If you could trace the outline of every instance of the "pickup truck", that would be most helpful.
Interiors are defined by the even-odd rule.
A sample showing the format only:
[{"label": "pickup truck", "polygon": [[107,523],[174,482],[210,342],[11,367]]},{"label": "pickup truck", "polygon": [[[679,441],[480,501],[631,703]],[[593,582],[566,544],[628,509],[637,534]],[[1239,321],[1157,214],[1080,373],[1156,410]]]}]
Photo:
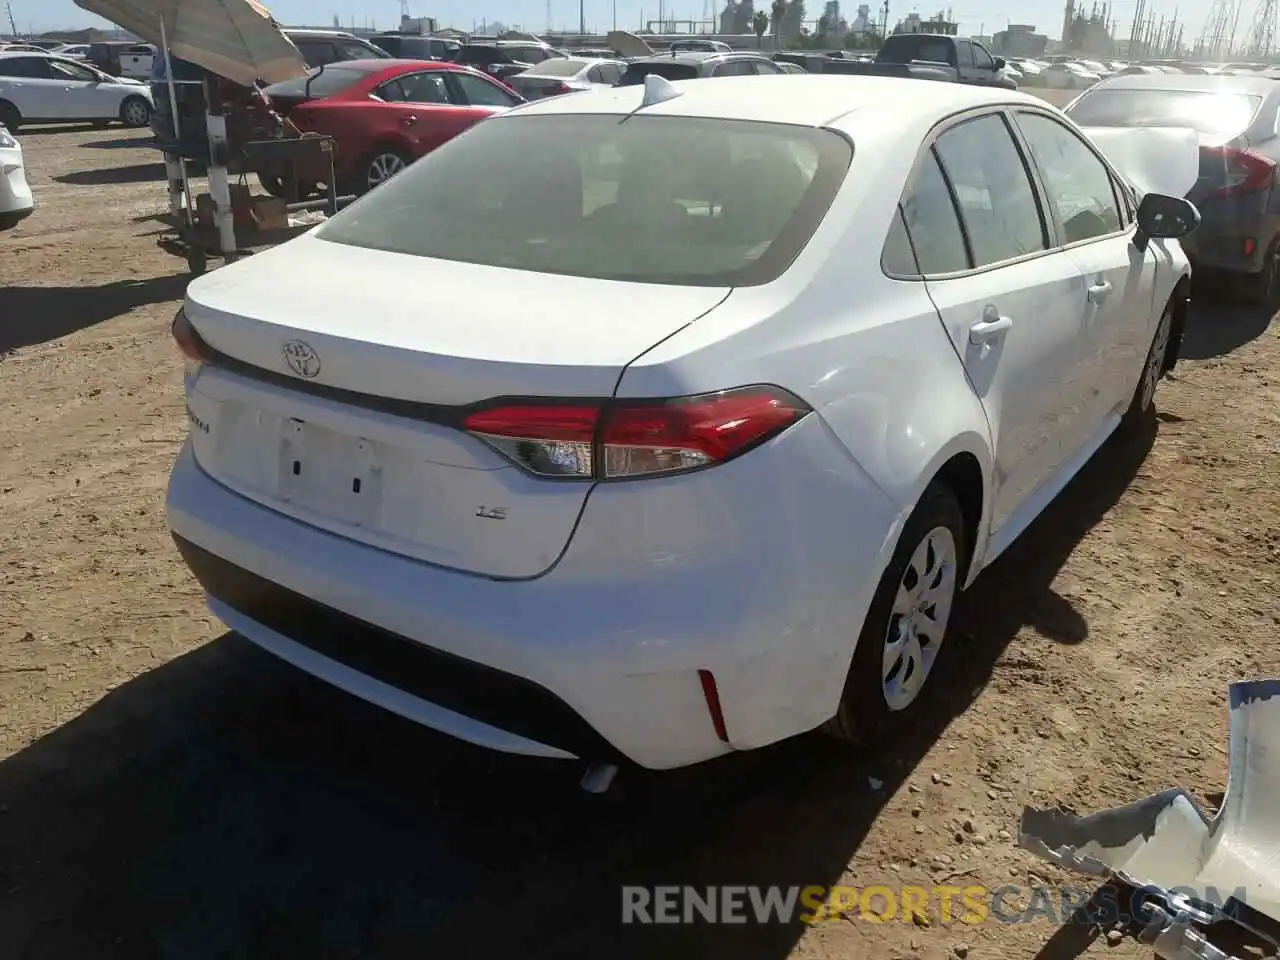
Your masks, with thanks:
[{"label": "pickup truck", "polygon": [[1014,88],[1017,83],[1003,74],[1004,58],[993,56],[980,42],[968,38],[926,33],[891,35],[885,39],[873,62],[844,59],[829,59],[822,64],[822,73],[888,76]]}]

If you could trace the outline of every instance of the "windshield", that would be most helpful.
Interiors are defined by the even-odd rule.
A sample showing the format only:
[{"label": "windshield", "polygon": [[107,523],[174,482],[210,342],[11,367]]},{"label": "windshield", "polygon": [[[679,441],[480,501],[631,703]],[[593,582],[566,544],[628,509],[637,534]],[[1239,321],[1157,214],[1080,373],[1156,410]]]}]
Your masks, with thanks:
[{"label": "windshield", "polygon": [[552,274],[676,285],[733,286],[764,284],[780,275],[799,254],[823,218],[852,160],[849,142],[830,131],[801,126],[679,117],[633,116],[623,123],[614,115],[571,114],[522,116],[517,114],[482,123],[437,149],[318,229],[315,235],[325,241],[425,257]]},{"label": "windshield", "polygon": [[1235,134],[1247,128],[1261,105],[1262,97],[1243,94],[1207,91],[1133,90],[1111,89],[1087,93],[1074,103],[1067,112],[1078,125],[1104,127],[1189,127],[1202,134]]},{"label": "windshield", "polygon": [[370,71],[338,66],[329,65],[310,70],[306,76],[268,86],[264,91],[268,97],[301,98],[309,96],[313,99],[319,99],[338,94],[370,76]]},{"label": "windshield", "polygon": [[572,76],[588,67],[588,63],[582,60],[576,59],[553,58],[542,62],[524,73],[528,76],[536,75],[545,76]]}]

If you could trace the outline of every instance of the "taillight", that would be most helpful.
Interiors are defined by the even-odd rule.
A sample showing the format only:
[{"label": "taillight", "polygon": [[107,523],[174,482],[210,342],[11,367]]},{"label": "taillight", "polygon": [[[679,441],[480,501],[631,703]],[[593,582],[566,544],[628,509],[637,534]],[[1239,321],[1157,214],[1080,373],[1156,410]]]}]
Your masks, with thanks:
[{"label": "taillight", "polygon": [[180,309],[175,316],[171,326],[171,335],[188,364],[199,365],[207,362],[212,359],[212,352],[185,315],[185,311]]},{"label": "taillight", "polygon": [[590,402],[535,402],[497,406],[468,415],[464,427],[518,465],[535,475],[552,478],[610,480],[674,474],[724,463],[767,441],[812,411],[802,400],[774,386],[752,386],[710,394],[662,400]]},{"label": "taillight", "polygon": [[1209,196],[1226,196],[1247,193],[1265,189],[1273,182],[1276,166],[1275,162],[1250,150],[1225,147],[1210,148],[1201,147],[1201,168],[1202,176],[1211,171],[1212,181],[1226,184],[1214,190]]},{"label": "taillight", "polygon": [[562,95],[572,92],[573,88],[572,88],[563,82],[558,82],[548,91],[553,95]]}]

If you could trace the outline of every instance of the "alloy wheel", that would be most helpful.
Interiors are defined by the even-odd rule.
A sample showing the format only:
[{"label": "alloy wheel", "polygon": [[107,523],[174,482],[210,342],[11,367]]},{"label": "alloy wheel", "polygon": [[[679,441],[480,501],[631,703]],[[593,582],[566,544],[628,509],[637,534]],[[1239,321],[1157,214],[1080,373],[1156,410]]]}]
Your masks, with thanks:
[{"label": "alloy wheel", "polygon": [[907,708],[917,699],[933,667],[946,633],[958,583],[958,551],[954,536],[946,526],[936,526],[922,539],[908,562],[898,586],[883,646],[881,688],[889,711],[900,711]]},{"label": "alloy wheel", "polygon": [[1161,317],[1151,346],[1143,376],[1140,409],[1146,411],[1153,402],[1158,383],[1163,372],[1171,333],[1172,313],[1167,307]]},{"label": "alloy wheel", "polygon": [[367,181],[369,189],[377,187],[402,171],[407,166],[401,157],[393,153],[386,153],[375,156],[369,164],[367,174]]}]

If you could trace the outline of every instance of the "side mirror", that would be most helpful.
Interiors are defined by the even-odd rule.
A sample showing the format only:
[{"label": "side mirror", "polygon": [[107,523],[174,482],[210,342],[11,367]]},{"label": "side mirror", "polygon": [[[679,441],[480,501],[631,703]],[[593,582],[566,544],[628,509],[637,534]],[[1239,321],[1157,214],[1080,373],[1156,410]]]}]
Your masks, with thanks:
[{"label": "side mirror", "polygon": [[1149,239],[1177,239],[1192,233],[1201,223],[1201,215],[1195,206],[1186,199],[1148,192],[1141,200],[1137,212],[1137,230],[1134,240],[1139,249],[1145,250]]},{"label": "side mirror", "polygon": [[1002,57],[994,57],[994,70],[1003,70],[1006,66],[1006,60]]}]

